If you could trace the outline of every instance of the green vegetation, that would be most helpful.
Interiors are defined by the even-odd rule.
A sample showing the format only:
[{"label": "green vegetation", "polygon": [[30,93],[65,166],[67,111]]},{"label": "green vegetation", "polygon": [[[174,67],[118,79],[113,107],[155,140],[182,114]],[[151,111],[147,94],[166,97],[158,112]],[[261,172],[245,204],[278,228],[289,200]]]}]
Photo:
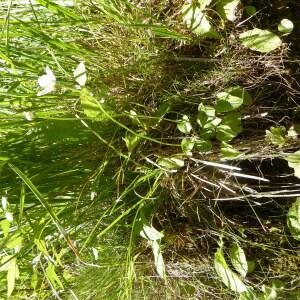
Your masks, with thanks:
[{"label": "green vegetation", "polygon": [[120,299],[232,299],[247,300],[300,299],[300,208],[299,77],[300,59],[298,14],[300,6],[297,1],[219,0],[168,1],[106,0],[5,0],[0,3],[1,18],[0,71],[0,192],[0,299],[105,299],[109,300]]}]

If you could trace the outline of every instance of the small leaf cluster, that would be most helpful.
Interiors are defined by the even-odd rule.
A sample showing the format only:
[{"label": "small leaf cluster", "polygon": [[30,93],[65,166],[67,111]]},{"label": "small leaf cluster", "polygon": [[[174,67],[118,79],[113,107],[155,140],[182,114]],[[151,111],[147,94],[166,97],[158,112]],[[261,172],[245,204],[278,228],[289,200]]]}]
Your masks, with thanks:
[{"label": "small leaf cluster", "polygon": [[[200,152],[209,152],[212,148],[212,144],[211,142],[214,138],[222,143],[221,150],[224,156],[234,157],[240,153],[227,143],[231,141],[243,130],[241,119],[242,119],[241,114],[237,110],[243,105],[248,105],[252,103],[252,97],[245,89],[239,86],[234,86],[216,94],[216,102],[214,106],[201,103],[198,108],[197,123],[200,128],[199,133],[196,137],[188,138],[184,138],[181,143],[182,152],[191,157],[193,148],[194,149]],[[190,134],[193,129],[192,123],[187,115],[185,115],[178,121],[177,126],[178,130],[185,134]]]}]

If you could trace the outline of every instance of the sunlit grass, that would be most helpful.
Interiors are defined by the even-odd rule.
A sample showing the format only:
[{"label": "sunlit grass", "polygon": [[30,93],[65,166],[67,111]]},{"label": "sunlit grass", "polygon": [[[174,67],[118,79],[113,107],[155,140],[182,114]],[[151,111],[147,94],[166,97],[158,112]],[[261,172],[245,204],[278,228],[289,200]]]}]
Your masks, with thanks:
[{"label": "sunlit grass", "polygon": [[[223,241],[224,254],[229,264],[230,248],[234,242],[244,249],[248,261],[255,263],[255,268],[243,281],[266,296],[273,280],[281,280],[286,287],[275,292],[293,300],[298,296],[299,247],[286,228],[286,213],[294,197],[299,195],[299,185],[283,158],[300,145],[289,136],[285,149],[268,144],[265,139],[265,129],[291,119],[298,91],[289,75],[288,56],[284,47],[275,54],[261,55],[243,49],[234,37],[244,28],[220,20],[213,9],[207,10],[221,39],[199,38],[182,21],[182,2],[156,1],[145,2],[118,0],[77,1],[14,0],[1,2],[0,87],[0,170],[1,224],[0,259],[0,298],[8,295],[13,299],[239,299],[239,295],[228,288],[214,270],[214,254]],[[199,103],[214,106],[216,94],[236,85],[244,87],[252,95],[253,103],[239,107],[244,130],[228,142],[240,156],[224,157],[220,141],[214,138],[204,141],[211,144],[211,149],[205,150],[198,144],[188,154],[182,147],[182,140],[192,141],[200,139]],[[188,115],[189,127],[178,130],[178,122]],[[289,104],[277,95],[288,94]],[[269,158],[270,163],[265,165],[262,158]],[[278,169],[272,166],[273,158]],[[227,113],[221,112],[220,119]]]}]

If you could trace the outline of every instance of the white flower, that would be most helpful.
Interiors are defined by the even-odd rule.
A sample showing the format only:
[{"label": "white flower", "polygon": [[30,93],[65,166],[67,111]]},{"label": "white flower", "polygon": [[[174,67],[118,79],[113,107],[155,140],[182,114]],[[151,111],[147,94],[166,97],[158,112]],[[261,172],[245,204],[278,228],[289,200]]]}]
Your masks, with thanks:
[{"label": "white flower", "polygon": [[38,83],[40,87],[42,90],[37,93],[37,96],[42,96],[51,92],[55,89],[56,82],[56,78],[54,74],[51,69],[47,66],[46,65],[45,72],[46,74],[43,75],[38,78]]},{"label": "white flower", "polygon": [[10,222],[14,221],[13,220],[13,216],[10,212],[6,211],[5,214],[6,219]]},{"label": "white flower", "polygon": [[74,71],[73,74],[76,81],[81,87],[85,86],[87,79],[85,64],[82,62],[81,61]]},{"label": "white flower", "polygon": [[4,211],[8,210],[7,209],[7,200],[8,200],[6,195],[3,195],[1,200],[3,212]]},{"label": "white flower", "polygon": [[92,250],[95,260],[98,260],[99,256],[98,250],[96,248],[92,248]]}]

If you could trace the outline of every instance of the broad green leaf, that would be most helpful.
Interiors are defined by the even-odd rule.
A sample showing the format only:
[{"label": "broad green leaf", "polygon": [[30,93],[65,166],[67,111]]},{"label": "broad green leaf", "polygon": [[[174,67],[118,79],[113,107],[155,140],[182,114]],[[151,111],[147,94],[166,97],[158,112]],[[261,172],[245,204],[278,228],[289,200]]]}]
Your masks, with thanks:
[{"label": "broad green leaf", "polygon": [[211,31],[212,27],[208,19],[203,11],[199,8],[197,6],[191,5],[185,4],[187,5],[184,5],[182,10],[183,14],[183,20],[192,32],[198,35],[202,36],[207,34]]},{"label": "broad green leaf", "polygon": [[221,119],[215,116],[215,111],[214,107],[207,105],[200,104],[198,109],[199,111],[198,117],[197,118],[197,122],[200,126],[202,128],[206,128],[206,129],[210,128],[214,128],[220,124],[221,123]]},{"label": "broad green leaf", "polygon": [[96,120],[99,116],[101,113],[101,109],[100,111],[99,106],[96,99],[87,88],[82,88],[81,92],[80,93],[80,99],[82,108],[85,114],[88,118],[92,120]]},{"label": "broad green leaf", "polygon": [[178,169],[182,167],[184,167],[184,160],[176,157],[168,157],[164,158],[160,158],[158,161],[158,164],[162,167],[168,170],[174,170]]},{"label": "broad green leaf", "polygon": [[184,154],[185,153],[187,155],[191,156],[192,154],[191,150],[192,151],[193,150],[195,143],[196,142],[192,139],[191,139],[186,138],[182,140],[181,144],[181,148]]},{"label": "broad green leaf", "polygon": [[241,123],[241,115],[237,112],[230,112],[224,116],[222,121],[221,124],[217,127],[216,132],[216,137],[219,141],[228,142],[230,141],[238,135],[243,129]]},{"label": "broad green leaf", "polygon": [[287,223],[289,230],[293,237],[295,239],[299,241],[300,241],[300,198],[299,196],[289,209],[287,216]]},{"label": "broad green leaf", "polygon": [[235,292],[241,293],[247,291],[247,287],[243,282],[238,275],[231,270],[227,264],[223,255],[223,253],[222,248],[218,248],[215,254],[214,263],[214,267],[216,271],[216,272],[221,279],[224,284],[231,290]]},{"label": "broad green leaf", "polygon": [[200,133],[200,137],[205,140],[209,140],[209,139],[214,137],[216,133],[216,132],[215,128],[205,128],[201,130]]},{"label": "broad green leaf", "polygon": [[164,235],[158,231],[152,226],[151,227],[145,224],[144,224],[142,229],[140,233],[141,236],[149,241],[153,241],[160,240]]},{"label": "broad green leaf", "polygon": [[212,145],[209,141],[198,139],[196,140],[195,141],[195,150],[199,151],[200,152],[207,152],[211,150],[212,149]]},{"label": "broad green leaf", "polygon": [[229,126],[225,124],[220,124],[222,125],[219,125],[216,131],[216,138],[220,141],[228,142],[235,138],[236,137],[238,133],[235,131]]},{"label": "broad green leaf", "polygon": [[278,30],[283,33],[289,33],[293,31],[294,27],[294,26],[293,22],[288,19],[282,19],[279,25],[278,26]]},{"label": "broad green leaf", "polygon": [[239,86],[235,86],[227,89],[223,92],[218,93],[216,96],[217,99],[216,112],[226,112],[234,110],[238,108],[243,104],[248,105],[252,103],[252,98],[250,94],[243,88]]},{"label": "broad green leaf", "polygon": [[264,30],[257,28],[250,30],[240,34],[239,39],[240,39],[243,46],[252,50],[264,53],[267,53],[272,51],[280,47],[282,43],[281,39],[276,35],[268,30]]},{"label": "broad green leaf", "polygon": [[238,272],[244,277],[247,275],[248,267],[246,256],[242,248],[237,244],[233,244],[230,250],[230,257],[232,264],[237,272]]},{"label": "broad green leaf", "polygon": [[270,143],[279,146],[283,146],[286,142],[285,134],[286,132],[286,128],[283,126],[279,126],[281,127],[271,127],[270,130],[266,130],[266,140]]},{"label": "broad green leaf", "polygon": [[236,12],[240,1],[238,0],[218,0],[217,3],[216,7],[217,11],[221,16],[223,19],[231,21],[235,21],[236,17]]},{"label": "broad green leaf", "polygon": [[187,115],[184,115],[181,120],[179,120],[177,124],[177,128],[183,133],[188,134],[192,130],[192,126]]},{"label": "broad green leaf", "polygon": [[149,243],[151,244],[154,256],[154,262],[157,272],[161,278],[165,279],[165,266],[161,250],[160,246],[157,241],[158,240],[154,240]]},{"label": "broad green leaf", "polygon": [[231,145],[224,142],[222,142],[221,148],[221,152],[224,158],[231,159],[229,158],[234,158],[240,155],[242,153],[236,149]]},{"label": "broad green leaf", "polygon": [[225,114],[222,120],[222,123],[220,124],[224,124],[230,126],[234,131],[238,133],[242,132],[243,128],[242,129],[241,118],[241,114],[238,112],[230,112],[226,114]]},{"label": "broad green leaf", "polygon": [[288,162],[289,167],[293,168],[294,170],[294,175],[299,178],[300,178],[300,150],[296,152],[287,156],[286,159]]}]

